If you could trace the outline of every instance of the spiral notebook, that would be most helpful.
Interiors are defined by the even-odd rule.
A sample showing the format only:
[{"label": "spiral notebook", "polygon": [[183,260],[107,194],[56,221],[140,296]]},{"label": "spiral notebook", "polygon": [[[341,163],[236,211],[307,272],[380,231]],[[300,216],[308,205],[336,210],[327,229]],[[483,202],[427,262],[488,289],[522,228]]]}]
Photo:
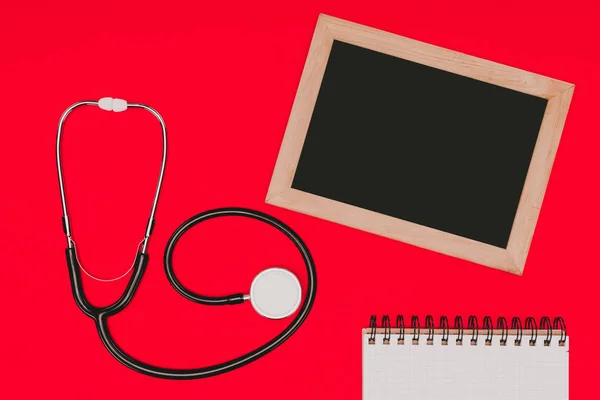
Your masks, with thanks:
[{"label": "spiral notebook", "polygon": [[470,316],[464,326],[462,317],[456,317],[451,327],[447,317],[442,316],[436,328],[434,318],[427,316],[422,327],[419,317],[413,316],[406,324],[402,315],[397,315],[393,326],[389,316],[384,315],[378,323],[376,316],[371,317],[369,328],[363,329],[363,400],[492,400],[561,400],[568,399],[568,369],[569,361],[568,338],[564,321],[560,317],[553,320],[547,317],[541,318],[539,326],[534,318],[527,318],[522,325],[520,318],[513,318],[510,323],[504,318],[499,318],[495,325],[490,317],[485,317],[480,325],[476,317]]}]

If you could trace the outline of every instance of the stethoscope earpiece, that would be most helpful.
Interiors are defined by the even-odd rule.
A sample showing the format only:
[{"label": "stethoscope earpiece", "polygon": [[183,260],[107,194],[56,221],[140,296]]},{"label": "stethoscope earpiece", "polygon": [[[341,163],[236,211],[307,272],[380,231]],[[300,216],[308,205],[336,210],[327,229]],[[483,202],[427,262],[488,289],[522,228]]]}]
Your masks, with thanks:
[{"label": "stethoscope earpiece", "polygon": [[296,276],[291,272],[285,269],[279,268],[270,268],[263,271],[256,276],[251,284],[250,295],[250,300],[253,307],[258,314],[269,319],[281,319],[292,315],[298,308],[300,304],[302,296],[302,292],[300,283]]}]

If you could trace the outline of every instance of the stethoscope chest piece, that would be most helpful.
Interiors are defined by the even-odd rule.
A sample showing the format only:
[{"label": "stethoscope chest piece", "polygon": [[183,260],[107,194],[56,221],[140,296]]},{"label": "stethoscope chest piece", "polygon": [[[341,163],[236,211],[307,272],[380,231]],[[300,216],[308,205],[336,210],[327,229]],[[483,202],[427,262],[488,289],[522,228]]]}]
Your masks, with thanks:
[{"label": "stethoscope chest piece", "polygon": [[250,300],[253,307],[257,313],[264,317],[271,319],[281,319],[292,315],[298,308],[300,304],[302,296],[302,291],[300,283],[296,276],[288,270],[280,268],[270,268],[263,271],[256,276],[251,284],[250,293]]}]

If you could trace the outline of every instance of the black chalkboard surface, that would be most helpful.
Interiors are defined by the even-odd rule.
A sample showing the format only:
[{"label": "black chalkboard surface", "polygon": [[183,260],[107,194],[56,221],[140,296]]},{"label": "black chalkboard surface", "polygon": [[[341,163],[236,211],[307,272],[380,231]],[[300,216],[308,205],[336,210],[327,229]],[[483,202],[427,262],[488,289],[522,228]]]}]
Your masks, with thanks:
[{"label": "black chalkboard surface", "polygon": [[292,185],[296,189],[506,249],[517,208],[547,103],[546,99],[537,97],[338,41],[334,40]]},{"label": "black chalkboard surface", "polygon": [[572,84],[321,14],[318,20],[266,198],[268,203],[516,274],[522,274],[574,89]]}]

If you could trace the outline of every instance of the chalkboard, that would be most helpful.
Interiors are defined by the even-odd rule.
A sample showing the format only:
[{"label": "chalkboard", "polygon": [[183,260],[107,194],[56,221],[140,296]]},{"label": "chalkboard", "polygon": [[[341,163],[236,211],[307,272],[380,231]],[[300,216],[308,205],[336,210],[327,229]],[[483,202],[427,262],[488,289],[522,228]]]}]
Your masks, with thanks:
[{"label": "chalkboard", "polygon": [[318,24],[267,198],[271,203],[518,274],[522,273],[537,216],[573,89],[573,85],[329,17],[322,16]]},{"label": "chalkboard", "polygon": [[487,83],[342,42],[334,41],[293,182],[293,188],[496,246],[506,248],[519,201],[547,103],[545,99]]}]

